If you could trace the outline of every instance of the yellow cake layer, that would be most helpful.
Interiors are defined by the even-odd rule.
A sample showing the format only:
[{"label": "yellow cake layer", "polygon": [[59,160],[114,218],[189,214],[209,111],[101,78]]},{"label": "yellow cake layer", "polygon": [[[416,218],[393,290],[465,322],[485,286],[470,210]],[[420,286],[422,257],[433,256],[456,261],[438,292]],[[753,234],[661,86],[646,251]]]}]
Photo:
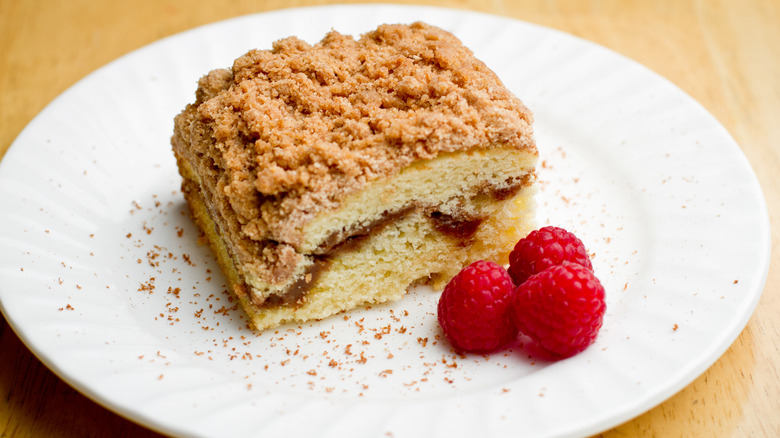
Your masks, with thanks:
[{"label": "yellow cake layer", "polygon": [[494,148],[488,149],[476,148],[465,152],[444,153],[431,160],[418,161],[407,167],[398,175],[390,179],[374,183],[362,190],[347,197],[336,210],[322,212],[303,227],[304,240],[298,251],[302,253],[313,253],[331,236],[343,230],[370,224],[380,219],[384,213],[398,211],[412,203],[425,206],[435,206],[441,213],[451,213],[452,209],[461,208],[482,209],[483,205],[457,205],[462,198],[470,198],[476,191],[487,188],[504,189],[519,176],[533,171],[537,158],[536,151]]},{"label": "yellow cake layer", "polygon": [[527,186],[513,197],[497,203],[496,213],[483,221],[473,236],[472,244],[464,245],[462,241],[440,232],[423,213],[411,213],[401,220],[388,225],[352,249],[339,251],[328,259],[327,269],[317,278],[301,301],[278,305],[255,306],[251,298],[253,293],[258,293],[245,283],[222,239],[216,231],[207,209],[197,192],[189,190],[185,193],[195,221],[205,234],[229,282],[255,327],[260,330],[293,321],[299,322],[319,319],[366,304],[379,303],[397,299],[404,295],[409,286],[430,279],[434,288],[440,288],[464,266],[471,262],[482,259],[504,264],[515,242],[528,233],[534,227],[533,220],[528,213],[533,211],[533,189]]}]

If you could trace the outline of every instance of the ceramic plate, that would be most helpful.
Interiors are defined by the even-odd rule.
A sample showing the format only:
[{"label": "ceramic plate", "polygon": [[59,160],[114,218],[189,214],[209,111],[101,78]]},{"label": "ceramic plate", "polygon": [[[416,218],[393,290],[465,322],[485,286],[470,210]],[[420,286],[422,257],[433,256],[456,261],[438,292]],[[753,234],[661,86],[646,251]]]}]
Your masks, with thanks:
[{"label": "ceramic plate", "polygon": [[[53,371],[84,394],[123,416],[167,434],[201,436],[392,436],[396,437],[505,436],[521,431],[534,436],[588,435],[613,427],[655,406],[695,379],[727,349],[747,322],[761,294],[767,273],[770,247],[768,216],[760,187],[744,155],[719,123],[687,95],[644,67],[596,45],[556,31],[507,18],[437,8],[375,5],[292,9],[232,19],[173,36],[129,54],[91,74],[51,103],[19,136],[0,165],[0,298],[4,315],[26,345]],[[225,281],[207,247],[197,245],[198,234],[187,215],[169,142],[174,115],[193,99],[197,79],[211,69],[224,67],[251,48],[269,48],[274,40],[293,34],[314,43],[332,28],[355,36],[385,22],[427,21],[455,33],[533,110],[541,159],[538,222],[566,227],[579,235],[593,254],[595,270],[607,289],[608,310],[598,341],[581,355],[555,363],[536,361],[519,349],[492,355],[456,355],[442,338],[434,315],[438,293],[419,287],[396,303],[363,309],[316,322],[254,333],[226,290]]]}]

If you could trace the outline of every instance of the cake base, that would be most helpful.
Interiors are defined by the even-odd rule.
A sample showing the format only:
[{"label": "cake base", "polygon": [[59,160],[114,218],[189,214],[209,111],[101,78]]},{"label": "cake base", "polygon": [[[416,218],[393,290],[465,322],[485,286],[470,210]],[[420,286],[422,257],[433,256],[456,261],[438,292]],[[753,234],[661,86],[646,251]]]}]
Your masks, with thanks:
[{"label": "cake base", "polygon": [[400,299],[413,285],[429,284],[435,289],[440,289],[463,267],[477,260],[489,260],[506,265],[509,253],[516,242],[534,228],[533,218],[528,214],[533,211],[533,185],[521,188],[514,196],[494,204],[493,212],[481,222],[474,233],[465,241],[455,234],[444,232],[421,211],[413,211],[398,221],[390,222],[375,232],[318,259],[319,270],[313,273],[308,290],[299,300],[279,303],[267,302],[256,305],[252,300],[250,291],[209,214],[194,181],[185,179],[183,190],[193,218],[213,250],[230,286],[256,329],[262,330],[288,322],[300,322],[320,319],[360,306]]}]

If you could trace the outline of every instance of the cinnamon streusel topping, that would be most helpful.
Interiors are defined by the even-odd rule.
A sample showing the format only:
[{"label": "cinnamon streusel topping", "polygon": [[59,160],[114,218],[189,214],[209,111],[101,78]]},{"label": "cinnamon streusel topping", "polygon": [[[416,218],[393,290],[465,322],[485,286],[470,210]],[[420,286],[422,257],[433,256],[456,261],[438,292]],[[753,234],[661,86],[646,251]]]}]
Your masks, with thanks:
[{"label": "cinnamon streusel topping", "polygon": [[389,177],[416,160],[434,158],[440,153],[496,145],[513,148],[533,148],[531,113],[472,52],[446,31],[419,22],[409,25],[383,25],[357,39],[333,31],[313,46],[293,36],[274,43],[272,50],[253,50],[236,60],[231,69],[214,70],[200,80],[195,102],[177,117],[174,147],[189,143],[194,150],[181,154],[197,154],[201,178],[208,178],[216,197],[226,197],[221,213],[234,233],[241,233],[241,238],[257,242],[271,240],[294,247],[300,243],[302,226],[317,214],[337,207],[340,200],[375,180]]}]

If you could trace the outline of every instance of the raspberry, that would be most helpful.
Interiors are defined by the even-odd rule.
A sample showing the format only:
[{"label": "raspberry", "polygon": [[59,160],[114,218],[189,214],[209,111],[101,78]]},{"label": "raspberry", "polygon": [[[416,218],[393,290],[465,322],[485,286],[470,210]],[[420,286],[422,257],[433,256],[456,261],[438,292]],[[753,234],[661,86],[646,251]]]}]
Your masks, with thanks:
[{"label": "raspberry", "polygon": [[516,289],[512,303],[514,319],[519,331],[532,339],[541,350],[556,359],[566,358],[582,351],[594,342],[601,327],[606,308],[604,288],[591,270],[577,264],[565,262],[532,276]]},{"label": "raspberry", "polygon": [[573,234],[560,227],[548,226],[532,232],[517,243],[509,256],[509,274],[516,286],[521,285],[528,277],[543,271],[551,266],[558,265],[565,261],[579,264],[592,271],[592,264],[582,241]]},{"label": "raspberry", "polygon": [[495,263],[487,261],[477,261],[466,267],[449,282],[442,293],[438,305],[438,319],[445,335],[456,349],[468,352],[487,352],[503,347],[516,337],[517,331],[511,316],[511,297],[514,288],[511,279],[505,269]]}]

